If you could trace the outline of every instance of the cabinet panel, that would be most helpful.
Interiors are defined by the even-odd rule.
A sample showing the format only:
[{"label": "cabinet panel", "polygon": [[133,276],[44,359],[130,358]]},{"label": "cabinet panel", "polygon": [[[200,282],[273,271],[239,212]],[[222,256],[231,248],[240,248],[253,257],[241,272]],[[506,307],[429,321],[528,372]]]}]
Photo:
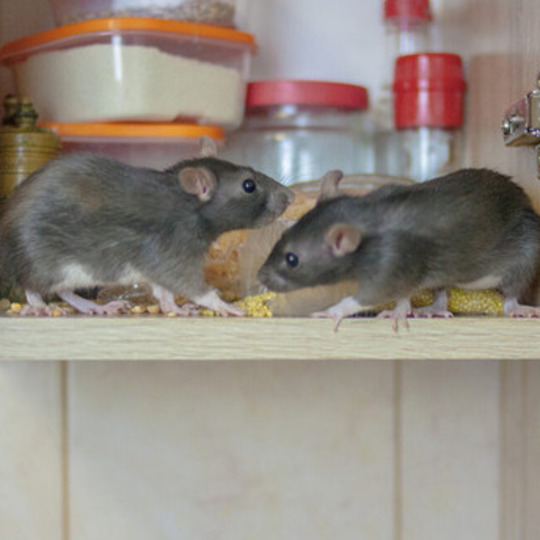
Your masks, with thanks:
[{"label": "cabinet panel", "polygon": [[71,538],[79,540],[171,538],[270,539],[348,539],[354,537],[387,540],[393,537],[394,516],[393,362],[279,363],[250,363],[170,364],[157,363],[105,364],[78,363],[70,366],[70,448]]},{"label": "cabinet panel", "polygon": [[499,362],[467,362],[406,362],[402,363],[401,392],[401,445],[402,523],[400,540],[452,540],[456,538],[472,540],[497,538],[499,502],[498,495],[499,452]]},{"label": "cabinet panel", "polygon": [[0,538],[9,540],[64,539],[64,515],[66,511],[64,493],[64,452],[62,402],[61,367],[59,363],[39,364],[2,362],[0,369]]}]

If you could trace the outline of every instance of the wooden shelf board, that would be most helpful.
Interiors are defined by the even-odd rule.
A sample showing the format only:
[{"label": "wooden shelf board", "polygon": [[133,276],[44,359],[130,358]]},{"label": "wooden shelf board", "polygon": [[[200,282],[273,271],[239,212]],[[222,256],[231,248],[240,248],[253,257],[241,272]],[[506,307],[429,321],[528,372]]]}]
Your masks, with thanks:
[{"label": "wooden shelf board", "polygon": [[495,317],[457,317],[453,319],[414,319],[409,321],[409,329],[401,328],[397,333],[392,330],[390,321],[375,319],[348,319],[343,321],[338,332],[334,332],[331,320],[296,318],[245,319],[199,318],[186,319],[162,317],[88,317],[76,316],[63,318],[0,317],[0,360],[84,361],[175,360],[201,361],[234,360],[357,360],[367,359],[406,360],[540,359],[540,319],[511,319]]}]

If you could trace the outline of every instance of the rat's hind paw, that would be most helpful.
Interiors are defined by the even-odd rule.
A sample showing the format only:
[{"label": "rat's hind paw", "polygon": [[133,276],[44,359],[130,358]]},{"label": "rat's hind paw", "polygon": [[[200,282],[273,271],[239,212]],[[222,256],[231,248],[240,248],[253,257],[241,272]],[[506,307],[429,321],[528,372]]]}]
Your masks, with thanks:
[{"label": "rat's hind paw", "polygon": [[117,300],[119,301],[112,301],[106,304],[101,305],[96,303],[94,307],[90,308],[89,314],[106,315],[116,315],[128,312],[127,311],[130,306],[129,302],[125,301]]},{"label": "rat's hind paw", "polygon": [[54,316],[54,310],[50,307],[46,305],[42,306],[34,306],[29,304],[25,304],[19,312],[20,316]]},{"label": "rat's hind paw", "polygon": [[510,317],[531,318],[535,318],[540,317],[540,306],[533,306],[523,305],[519,303],[516,299],[512,298],[504,301],[504,314]]},{"label": "rat's hind paw", "polygon": [[412,309],[412,316],[419,318],[452,318],[454,314],[447,309],[448,302],[446,290],[442,289],[435,293],[435,298],[432,304],[427,306],[415,308]]},{"label": "rat's hind paw", "polygon": [[89,315],[115,315],[126,312],[129,305],[129,303],[125,301],[113,301],[103,305],[94,302],[84,298],[71,291],[61,291],[57,293],[60,298],[81,313]]}]

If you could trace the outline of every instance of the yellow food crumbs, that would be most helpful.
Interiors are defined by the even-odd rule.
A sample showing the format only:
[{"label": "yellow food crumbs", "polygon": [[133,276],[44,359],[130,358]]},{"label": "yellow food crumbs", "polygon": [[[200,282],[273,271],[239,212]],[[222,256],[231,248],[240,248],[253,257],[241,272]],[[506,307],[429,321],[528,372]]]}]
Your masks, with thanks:
[{"label": "yellow food crumbs", "polygon": [[245,317],[272,317],[273,315],[269,306],[268,305],[269,302],[276,297],[276,293],[272,292],[266,292],[261,294],[247,297],[234,303],[234,304],[246,311]]},{"label": "yellow food crumbs", "polygon": [[[273,315],[268,303],[276,297],[276,293],[272,292],[267,292],[256,295],[249,296],[235,302],[233,304],[245,310],[245,317],[253,317],[257,318],[272,317]],[[199,309],[199,315],[207,317],[212,317],[220,315],[216,312],[205,308]]]},{"label": "yellow food crumbs", "polygon": [[[452,313],[458,315],[500,315],[504,314],[503,298],[502,294],[495,290],[474,290],[452,289],[447,292],[447,309]],[[434,300],[434,293],[430,290],[426,290],[414,296],[411,301],[414,308],[426,307],[432,304]],[[383,306],[377,307],[375,311],[381,311],[384,309],[392,309],[396,304],[392,303]]]},{"label": "yellow food crumbs", "polygon": [[472,290],[452,289],[448,295],[448,310],[456,314],[474,314],[497,315],[502,315],[504,312],[503,298],[502,294],[495,290]]},{"label": "yellow food crumbs", "polygon": [[198,313],[200,316],[207,317],[214,317],[218,315],[216,312],[207,308],[200,308]]},{"label": "yellow food crumbs", "polygon": [[[448,291],[448,300],[447,307],[449,311],[457,315],[500,315],[504,314],[503,294],[495,290],[474,290],[452,289]],[[266,292],[261,294],[246,297],[233,303],[245,311],[245,317],[262,318],[274,316],[270,306],[272,300],[276,298],[276,292]],[[417,308],[432,305],[434,298],[433,291],[427,290],[415,295],[412,299],[412,305]],[[23,305],[18,302],[10,302],[5,298],[0,305],[3,314],[10,315],[16,315],[21,312]],[[151,314],[160,314],[160,308],[158,304],[135,306],[129,311],[133,314],[141,314],[147,312]],[[205,308],[200,308],[198,312],[199,316],[208,317],[220,316],[218,312]],[[65,309],[57,308],[52,309],[52,315],[57,317],[74,311],[67,306]],[[383,306],[377,307],[376,311],[393,308],[393,303]],[[168,312],[166,316],[173,317],[177,315],[173,312]]]}]

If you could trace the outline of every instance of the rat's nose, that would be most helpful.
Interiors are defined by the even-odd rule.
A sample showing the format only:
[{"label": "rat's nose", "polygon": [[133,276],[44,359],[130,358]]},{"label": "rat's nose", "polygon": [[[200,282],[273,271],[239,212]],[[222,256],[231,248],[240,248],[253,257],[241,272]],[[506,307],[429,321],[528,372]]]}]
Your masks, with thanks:
[{"label": "rat's nose", "polygon": [[283,186],[278,193],[278,197],[277,200],[280,205],[285,208],[291,204],[295,200],[295,195],[293,191],[287,187]]}]

